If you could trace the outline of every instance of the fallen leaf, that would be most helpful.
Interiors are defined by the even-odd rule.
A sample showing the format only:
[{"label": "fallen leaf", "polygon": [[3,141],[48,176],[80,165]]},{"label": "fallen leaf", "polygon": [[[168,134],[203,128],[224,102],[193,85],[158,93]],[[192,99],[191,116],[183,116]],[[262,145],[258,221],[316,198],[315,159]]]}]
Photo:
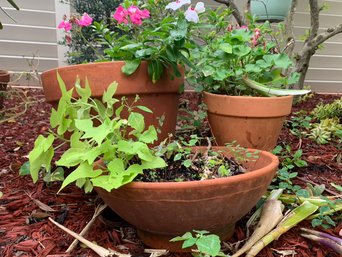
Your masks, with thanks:
[{"label": "fallen leaf", "polygon": [[276,253],[281,255],[281,257],[283,257],[291,255],[293,257],[297,254],[297,252],[293,250],[279,250],[271,248],[271,250],[275,251]]},{"label": "fallen leaf", "polygon": [[33,211],[31,215],[31,217],[35,218],[42,219],[50,217],[51,216],[47,213],[41,212],[37,212]]}]

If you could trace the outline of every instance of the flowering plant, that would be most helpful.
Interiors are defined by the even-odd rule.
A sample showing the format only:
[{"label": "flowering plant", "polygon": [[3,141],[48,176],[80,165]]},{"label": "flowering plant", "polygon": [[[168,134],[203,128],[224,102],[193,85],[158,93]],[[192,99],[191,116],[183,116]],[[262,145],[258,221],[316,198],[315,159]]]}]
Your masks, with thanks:
[{"label": "flowering plant", "polygon": [[[283,75],[283,71],[291,68],[293,64],[288,55],[284,53],[280,53],[276,43],[272,38],[273,31],[268,23],[258,25],[251,19],[248,26],[234,26],[230,24],[227,15],[230,11],[217,12],[212,11],[208,15],[206,22],[211,25],[208,34],[203,29],[198,36],[203,43],[191,51],[192,62],[196,64],[196,68],[191,70],[188,75],[189,83],[195,85],[196,92],[204,90],[213,93],[233,95],[261,95],[302,94],[306,92],[298,91],[282,90],[290,84],[296,83],[300,75],[294,72],[289,76]],[[272,87],[265,86],[272,83]]]},{"label": "flowering plant", "polygon": [[149,0],[141,2],[126,0],[113,12],[113,21],[119,30],[113,32],[107,25],[102,22],[96,22],[92,23],[91,17],[85,13],[82,17],[68,20],[66,18],[57,26],[68,32],[74,27],[81,32],[83,26],[93,26],[97,44],[92,47],[97,50],[98,56],[98,61],[113,60],[125,60],[125,64],[121,70],[128,75],[134,73],[142,61],[148,61],[148,73],[153,82],[157,81],[163,73],[164,68],[172,67],[176,76],[181,76],[178,64],[185,64],[192,66],[189,60],[189,49],[194,46],[190,38],[190,31],[196,24],[199,20],[199,15],[205,11],[204,4],[200,2],[193,6],[190,0],[178,0],[174,2],[170,2],[166,0]]}]

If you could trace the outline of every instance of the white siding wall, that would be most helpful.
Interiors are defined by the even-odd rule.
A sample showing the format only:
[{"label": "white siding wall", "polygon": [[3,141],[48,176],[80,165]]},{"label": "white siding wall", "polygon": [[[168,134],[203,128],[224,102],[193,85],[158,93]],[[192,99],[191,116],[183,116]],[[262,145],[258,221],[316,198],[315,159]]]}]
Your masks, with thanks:
[{"label": "white siding wall", "polygon": [[[37,68],[39,72],[56,67],[63,62],[63,58],[65,49],[57,44],[57,41],[61,39],[61,35],[56,29],[56,22],[61,19],[64,13],[68,14],[69,6],[62,4],[57,0],[15,0],[21,11],[17,11],[13,8],[4,0],[0,0],[1,5],[14,19],[16,23],[7,17],[4,13],[0,12],[0,18],[4,27],[0,32],[0,69],[8,70],[15,73],[25,71],[27,72],[31,70],[29,63],[34,56],[34,64]],[[20,85],[38,85],[38,81],[32,79],[27,81],[24,78],[20,80]]]}]

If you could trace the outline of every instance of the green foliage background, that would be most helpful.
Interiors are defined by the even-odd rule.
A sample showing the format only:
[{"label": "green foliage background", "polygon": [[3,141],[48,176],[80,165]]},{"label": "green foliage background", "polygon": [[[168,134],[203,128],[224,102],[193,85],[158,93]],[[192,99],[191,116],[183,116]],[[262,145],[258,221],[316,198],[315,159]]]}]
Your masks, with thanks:
[{"label": "green foliage background", "polygon": [[[98,0],[94,1],[84,0],[72,0],[70,4],[73,7],[72,11],[81,15],[86,12],[97,22],[103,21],[107,24],[111,24],[111,17],[115,10],[119,5],[123,1],[119,0]],[[70,49],[67,53],[68,59],[68,64],[78,64],[93,61],[97,59],[94,51],[84,39],[80,35],[76,33],[72,33],[72,39]],[[86,27],[82,29],[83,36],[90,42],[94,42],[94,38],[92,34],[92,27]],[[114,26],[109,28],[114,31]],[[67,44],[64,41],[63,44]]]}]

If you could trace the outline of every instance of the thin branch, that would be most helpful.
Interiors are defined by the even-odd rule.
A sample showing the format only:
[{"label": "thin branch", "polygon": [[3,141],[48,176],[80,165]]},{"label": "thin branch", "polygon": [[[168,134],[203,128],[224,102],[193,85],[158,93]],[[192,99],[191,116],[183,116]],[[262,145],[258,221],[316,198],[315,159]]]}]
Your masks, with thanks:
[{"label": "thin branch", "polygon": [[55,221],[51,218],[49,216],[48,220],[61,229],[65,232],[77,239],[91,249],[101,257],[108,257],[112,256],[125,257],[131,257],[131,255],[129,254],[122,254],[113,250],[109,250],[97,245],[90,241],[84,238],[83,237],[67,228]]},{"label": "thin branch", "polygon": [[309,42],[317,35],[319,27],[319,17],[320,9],[318,5],[318,1],[316,0],[309,0],[310,9],[311,27],[310,34],[307,40],[305,41]]},{"label": "thin branch", "polygon": [[[95,223],[96,219],[102,212],[107,206],[106,204],[102,204],[102,205],[97,206],[94,213],[92,218],[80,233],[80,234],[78,235],[83,236],[90,230],[91,226]],[[77,245],[79,241],[78,239],[74,239],[74,240],[71,245],[70,245],[66,251],[66,253],[71,253]]]},{"label": "thin branch", "polygon": [[240,27],[241,26],[246,24],[244,17],[239,10],[237,6],[233,0],[214,0],[215,2],[220,3],[225,5],[233,11],[233,15]]}]

